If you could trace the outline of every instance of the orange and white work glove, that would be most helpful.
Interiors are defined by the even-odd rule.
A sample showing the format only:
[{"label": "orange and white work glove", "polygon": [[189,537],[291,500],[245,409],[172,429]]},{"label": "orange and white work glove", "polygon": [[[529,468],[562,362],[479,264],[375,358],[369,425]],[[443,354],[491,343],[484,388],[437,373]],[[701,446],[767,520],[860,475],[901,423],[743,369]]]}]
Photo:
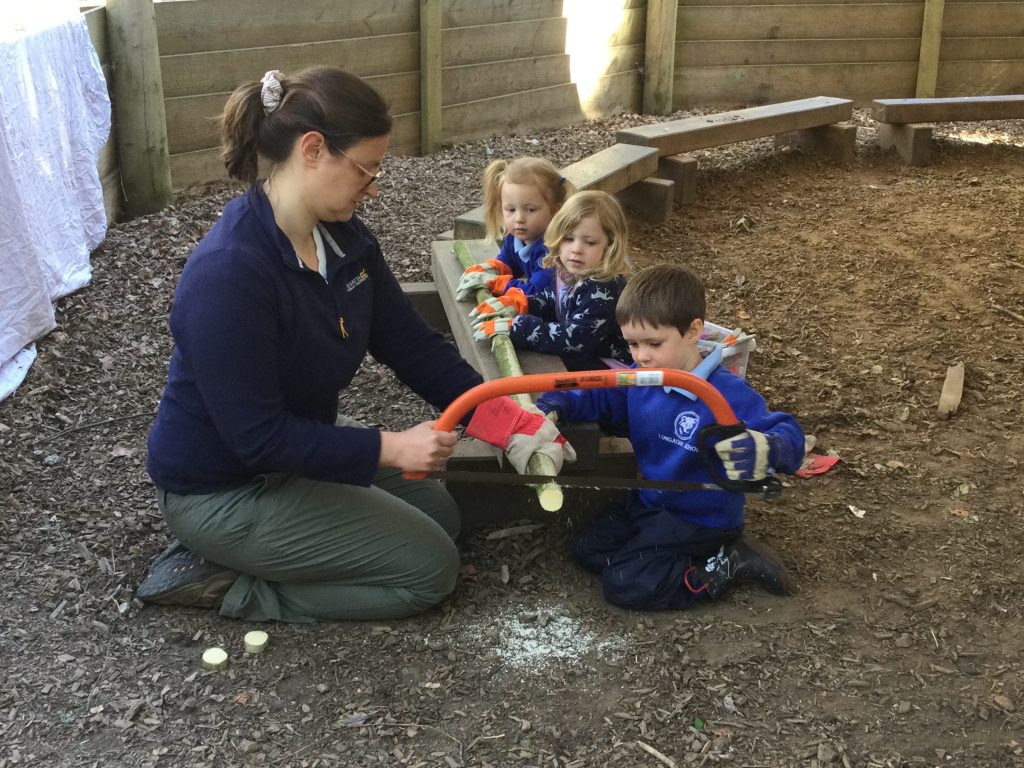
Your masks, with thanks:
[{"label": "orange and white work glove", "polygon": [[466,429],[467,434],[504,450],[507,457],[519,474],[527,473],[527,464],[532,454],[539,453],[551,459],[557,474],[565,461],[574,462],[577,454],[557,428],[536,406],[521,407],[507,395],[484,402],[478,406]]},{"label": "orange and white work glove", "polygon": [[493,319],[478,319],[473,326],[473,336],[474,340],[485,340],[499,334],[506,335],[510,335],[513,319],[505,318],[495,318]]},{"label": "orange and white work glove", "polygon": [[486,288],[494,293],[490,286],[496,279],[503,276],[507,278],[502,284],[502,290],[496,293],[501,293],[507,285],[508,280],[512,279],[511,269],[503,262],[497,259],[492,259],[485,262],[468,267],[464,272],[456,288],[456,298],[460,301],[473,298],[476,291],[482,288]]},{"label": "orange and white work glove", "polygon": [[521,289],[512,287],[503,295],[494,297],[480,303],[469,313],[469,317],[475,321],[478,317],[481,320],[513,317],[520,314],[528,314],[528,298]]}]

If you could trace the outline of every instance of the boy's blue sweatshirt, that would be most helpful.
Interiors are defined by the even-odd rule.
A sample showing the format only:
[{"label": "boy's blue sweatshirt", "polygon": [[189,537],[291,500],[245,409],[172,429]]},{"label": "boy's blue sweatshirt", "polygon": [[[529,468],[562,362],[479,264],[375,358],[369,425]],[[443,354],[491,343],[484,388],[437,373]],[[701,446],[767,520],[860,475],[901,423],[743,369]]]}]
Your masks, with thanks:
[{"label": "boy's blue sweatshirt", "polygon": [[369,486],[379,465],[380,434],[377,430],[335,427],[340,393],[351,381],[367,353],[394,370],[400,380],[439,409],[482,380],[449,343],[417,314],[384,260],[377,240],[360,219],[320,225],[326,251],[327,282],[319,273],[302,267],[287,237],[277,226],[260,182],[226,206],[221,217],[189,258],[177,288],[169,322],[174,342],[167,383],[149,439],[148,471],[156,486],[178,494],[207,493],[242,484],[263,473],[288,472],[312,479]]},{"label": "boy's blue sweatshirt", "polygon": [[542,268],[541,263],[548,252],[541,237],[530,245],[520,255],[516,250],[517,241],[513,235],[505,235],[497,259],[505,264],[511,269],[514,279],[510,280],[506,288],[518,288],[528,295],[537,293],[553,285],[555,281],[554,268]]},{"label": "boy's blue sweatshirt", "polygon": [[[596,421],[626,427],[642,474],[648,479],[674,481],[713,482],[698,453],[696,438],[702,427],[715,423],[714,415],[702,400],[693,401],[671,387],[648,386],[544,393],[536,403],[544,411],[558,410],[560,421]],[[748,429],[779,437],[779,458],[773,468],[779,472],[792,473],[799,469],[804,453],[804,434],[796,420],[787,413],[769,411],[764,399],[744,380],[718,367],[707,379],[722,395]],[[643,489],[636,492],[643,507],[666,509],[689,521],[706,527],[732,528],[744,525],[744,494],[716,490],[674,491]]]}]

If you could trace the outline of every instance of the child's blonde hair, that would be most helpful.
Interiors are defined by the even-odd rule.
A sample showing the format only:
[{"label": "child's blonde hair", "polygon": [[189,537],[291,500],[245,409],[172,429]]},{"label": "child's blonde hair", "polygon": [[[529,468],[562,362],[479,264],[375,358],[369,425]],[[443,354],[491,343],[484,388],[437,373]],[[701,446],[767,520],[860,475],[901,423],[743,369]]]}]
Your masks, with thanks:
[{"label": "child's blonde hair", "polygon": [[604,281],[610,280],[620,275],[627,275],[631,271],[629,255],[628,227],[625,215],[618,201],[610,194],[600,191],[583,191],[572,195],[550,222],[545,234],[545,245],[549,251],[542,262],[543,267],[553,267],[563,272],[557,253],[566,236],[574,230],[584,218],[595,216],[609,241],[600,263],[593,269],[579,275],[575,279],[587,277]]},{"label": "child's blonde hair", "polygon": [[494,240],[500,239],[506,234],[502,212],[501,189],[503,184],[507,182],[515,184],[530,184],[537,187],[554,214],[576,190],[573,184],[562,176],[560,170],[548,160],[543,158],[526,156],[518,158],[510,162],[503,160],[492,161],[485,169],[483,178],[484,194],[484,220],[487,238]]}]

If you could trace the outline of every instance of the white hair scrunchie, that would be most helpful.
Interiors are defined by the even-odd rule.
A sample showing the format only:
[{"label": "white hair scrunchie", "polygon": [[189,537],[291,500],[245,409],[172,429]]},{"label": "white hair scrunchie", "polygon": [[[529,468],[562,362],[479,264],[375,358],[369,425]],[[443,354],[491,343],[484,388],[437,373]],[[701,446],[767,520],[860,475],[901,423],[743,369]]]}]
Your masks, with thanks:
[{"label": "white hair scrunchie", "polygon": [[261,96],[262,103],[266,114],[271,114],[279,105],[283,96],[283,86],[280,80],[282,73],[278,70],[272,70],[265,73],[261,81],[262,85]]}]

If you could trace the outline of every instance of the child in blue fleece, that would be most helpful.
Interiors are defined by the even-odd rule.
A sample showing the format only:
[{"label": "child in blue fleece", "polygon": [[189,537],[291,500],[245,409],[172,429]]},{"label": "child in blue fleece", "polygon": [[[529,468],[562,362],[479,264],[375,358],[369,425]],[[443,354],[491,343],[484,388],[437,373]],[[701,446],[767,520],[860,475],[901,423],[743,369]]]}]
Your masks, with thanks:
[{"label": "child in blue fleece", "polygon": [[[575,531],[571,547],[578,562],[601,575],[606,600],[622,607],[648,610],[685,608],[699,600],[716,599],[738,582],[753,580],[774,594],[787,594],[793,587],[788,573],[770,550],[744,536],[744,495],[723,490],[671,491],[638,490]],[[564,421],[601,421],[627,426],[639,467],[646,478],[657,480],[712,482],[696,448],[697,433],[715,420],[706,404],[677,388],[651,386],[543,393],[536,405]],[[644,269],[630,281],[619,299],[616,315],[637,367],[693,371],[703,361],[697,345],[704,327],[705,297],[703,284],[695,274],[681,266],[661,265]],[[771,411],[746,381],[717,366],[706,378],[724,397],[748,430],[715,446],[730,480],[760,480],[773,471],[792,473],[799,469],[804,453],[804,434],[795,419],[786,413]]]},{"label": "child in blue fleece", "polygon": [[512,288],[531,294],[550,286],[554,280],[554,272],[541,264],[548,253],[544,240],[545,230],[575,188],[548,159],[534,157],[521,157],[512,161],[496,160],[490,163],[484,171],[484,216],[487,239],[492,242],[502,237],[500,250],[496,258],[468,268],[464,273],[456,289],[456,297],[460,300],[472,299],[479,288],[486,288],[495,296],[501,296]]},{"label": "child in blue fleece", "polygon": [[632,360],[615,317],[616,303],[626,283],[629,266],[628,225],[620,204],[607,192],[583,191],[572,196],[550,222],[544,240],[550,253],[542,264],[553,269],[556,277],[552,284],[531,292],[510,288],[502,295],[481,303],[472,312],[475,339],[483,339],[505,332],[517,348],[559,355],[568,370],[590,370],[613,367],[627,367]]}]

